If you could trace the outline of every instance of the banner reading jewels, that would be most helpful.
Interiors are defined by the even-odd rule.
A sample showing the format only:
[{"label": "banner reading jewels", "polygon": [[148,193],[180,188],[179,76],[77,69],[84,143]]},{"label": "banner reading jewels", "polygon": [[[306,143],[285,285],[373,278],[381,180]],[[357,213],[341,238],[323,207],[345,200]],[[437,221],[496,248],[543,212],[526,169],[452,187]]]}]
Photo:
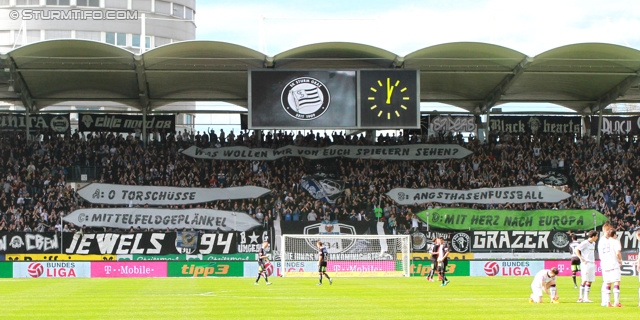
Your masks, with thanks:
[{"label": "banner reading jewels", "polygon": [[564,231],[573,230],[586,230],[593,229],[595,225],[600,226],[608,220],[604,215],[595,210],[536,210],[528,211],[506,210],[485,210],[446,208],[437,208],[420,212],[416,215],[431,227],[455,230],[560,230]]},{"label": "banner reading jewels", "polygon": [[203,159],[236,160],[275,160],[284,157],[303,157],[309,159],[321,159],[337,157],[394,160],[421,160],[444,159],[462,159],[473,152],[458,145],[436,145],[422,144],[420,145],[385,146],[333,146],[322,148],[287,146],[277,149],[237,147],[209,148],[204,149],[192,146],[181,152],[192,157]]},{"label": "banner reading jewels", "polygon": [[214,254],[232,254],[237,252],[237,233],[209,233],[201,234],[197,232],[181,231],[177,232],[143,232],[123,234],[111,233],[78,234],[63,237],[63,250],[65,254],[98,254],[103,255],[107,254],[122,255],[150,255],[201,254],[205,255]]},{"label": "banner reading jewels", "polygon": [[484,188],[468,190],[456,190],[429,188],[418,189],[402,188],[394,188],[386,194],[398,204],[405,205],[421,204],[430,202],[447,203],[497,204],[512,203],[520,203],[543,202],[555,203],[570,197],[570,194],[564,192],[557,189],[546,186],[523,186],[519,187],[491,188]]},{"label": "banner reading jewels", "polygon": [[242,199],[257,198],[271,191],[265,188],[253,186],[249,186],[225,188],[190,188],[168,187],[144,186],[124,185],[97,183],[91,183],[78,191],[78,194],[86,200],[92,203],[116,205],[176,205],[202,203],[219,200]]},{"label": "banner reading jewels", "polygon": [[63,220],[81,226],[85,225],[89,227],[107,227],[123,229],[128,229],[132,227],[139,227],[143,229],[153,228],[157,230],[191,228],[199,230],[220,230],[224,231],[237,230],[247,230],[262,225],[246,213],[199,208],[185,209],[130,208],[92,208],[77,210],[64,217]]}]

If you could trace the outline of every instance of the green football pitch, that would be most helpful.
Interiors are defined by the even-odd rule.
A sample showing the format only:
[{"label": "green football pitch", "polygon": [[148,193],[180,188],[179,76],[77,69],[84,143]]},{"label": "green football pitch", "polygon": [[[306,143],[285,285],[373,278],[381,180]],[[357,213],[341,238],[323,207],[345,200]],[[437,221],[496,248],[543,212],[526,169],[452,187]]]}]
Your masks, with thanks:
[{"label": "green football pitch", "polygon": [[600,306],[600,278],[596,283],[590,298],[596,302],[589,304],[576,304],[578,293],[569,277],[559,278],[558,292],[561,304],[550,304],[546,296],[543,304],[530,304],[528,300],[531,277],[452,277],[448,286],[443,287],[437,282],[428,282],[423,277],[401,278],[335,278],[332,286],[325,280],[323,286],[316,286],[317,278],[273,278],[269,287],[262,278],[259,285],[255,287],[251,278],[161,278],[139,279],[10,279],[0,280],[0,298],[3,306],[0,317],[7,319],[348,319],[527,319],[556,319],[597,318],[601,316],[632,319],[640,316],[638,305],[638,279],[634,277],[623,277],[621,299],[624,308],[605,308]]}]

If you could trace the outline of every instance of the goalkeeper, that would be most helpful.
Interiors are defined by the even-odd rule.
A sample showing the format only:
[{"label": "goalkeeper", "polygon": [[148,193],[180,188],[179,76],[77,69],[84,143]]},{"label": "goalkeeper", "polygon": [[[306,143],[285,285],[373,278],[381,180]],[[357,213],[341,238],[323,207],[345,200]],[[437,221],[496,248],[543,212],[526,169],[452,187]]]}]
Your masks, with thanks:
[{"label": "goalkeeper", "polygon": [[269,262],[269,258],[267,254],[266,253],[267,247],[269,246],[269,242],[268,241],[264,241],[261,248],[259,249],[258,254],[258,275],[255,281],[254,285],[258,285],[258,282],[261,276],[264,276],[267,285],[271,285],[271,284],[268,280],[268,276],[266,266]]},{"label": "goalkeeper", "polygon": [[322,285],[323,274],[329,281],[331,286],[332,280],[326,272],[327,262],[328,253],[326,249],[325,247],[324,249],[322,242],[318,240],[317,244],[318,250],[318,265],[319,279],[319,283],[316,285]]}]

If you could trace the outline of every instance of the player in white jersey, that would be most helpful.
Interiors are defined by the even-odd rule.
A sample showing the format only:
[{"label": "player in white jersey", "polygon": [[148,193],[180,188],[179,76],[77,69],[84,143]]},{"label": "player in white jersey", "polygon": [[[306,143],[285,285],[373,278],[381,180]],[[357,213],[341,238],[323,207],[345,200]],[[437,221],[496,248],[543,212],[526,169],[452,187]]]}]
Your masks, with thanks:
[{"label": "player in white jersey", "polygon": [[556,288],[556,277],[559,272],[557,268],[555,267],[549,269],[544,269],[540,271],[535,275],[533,280],[531,284],[532,293],[530,296],[530,303],[542,303],[542,299],[543,293],[547,293],[551,298],[550,303],[559,303]]},{"label": "player in white jersey", "polygon": [[581,271],[581,262],[577,254],[576,253],[576,249],[580,244],[580,243],[577,239],[577,235],[575,234],[571,234],[572,241],[569,245],[569,249],[571,254],[571,263],[572,279],[574,284],[574,288],[577,288],[577,284],[576,280],[577,272]]},{"label": "player in white jersey", "polygon": [[[602,274],[603,274],[602,297],[601,305],[608,307],[623,307],[620,303],[620,291],[621,269],[622,262],[621,249],[621,245],[617,237],[615,229],[608,227],[603,229],[605,237],[598,242],[598,251],[601,262]],[[613,284],[613,290],[614,302],[612,306],[610,300],[610,295]]]},{"label": "player in white jersey", "polygon": [[589,299],[589,294],[591,285],[595,280],[596,267],[595,262],[595,244],[598,238],[598,234],[595,230],[591,230],[587,235],[588,239],[581,242],[574,250],[581,263],[580,267],[581,273],[581,281],[578,303],[584,302],[589,303],[594,302]]}]

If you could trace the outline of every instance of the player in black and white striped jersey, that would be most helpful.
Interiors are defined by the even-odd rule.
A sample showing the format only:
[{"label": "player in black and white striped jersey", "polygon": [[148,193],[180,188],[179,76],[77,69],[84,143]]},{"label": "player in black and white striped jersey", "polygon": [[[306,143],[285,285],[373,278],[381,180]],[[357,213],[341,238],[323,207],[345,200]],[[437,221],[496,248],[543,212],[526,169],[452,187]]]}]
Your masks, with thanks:
[{"label": "player in black and white striped jersey", "polygon": [[576,248],[580,245],[580,243],[577,239],[577,234],[573,234],[571,235],[572,241],[569,245],[569,249],[571,254],[571,265],[572,277],[574,285],[574,288],[578,288],[576,278],[577,272],[581,271],[580,270],[580,267],[581,261],[579,257],[576,252]]}]

